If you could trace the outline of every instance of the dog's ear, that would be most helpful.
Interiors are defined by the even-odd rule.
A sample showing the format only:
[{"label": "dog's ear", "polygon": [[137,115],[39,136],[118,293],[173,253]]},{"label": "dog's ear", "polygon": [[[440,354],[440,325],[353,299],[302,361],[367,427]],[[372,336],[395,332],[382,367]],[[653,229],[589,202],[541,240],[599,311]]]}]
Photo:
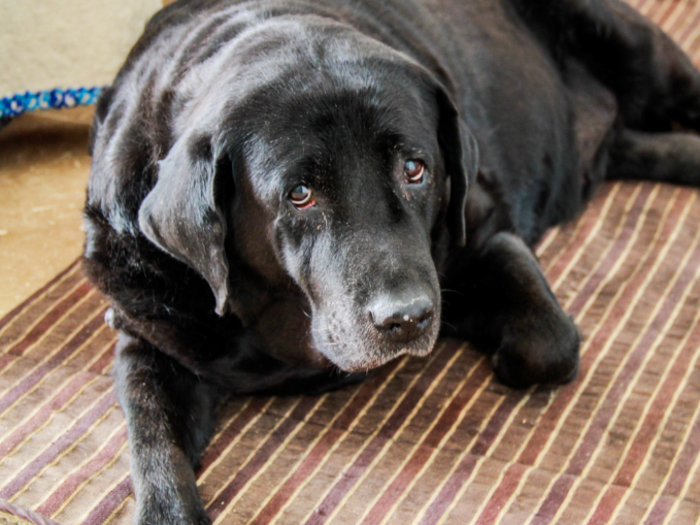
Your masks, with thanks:
[{"label": "dog's ear", "polygon": [[221,194],[223,188],[232,187],[231,159],[224,151],[218,151],[210,135],[183,135],[176,141],[166,158],[159,162],[158,181],[142,203],[139,212],[139,227],[146,237],[164,251],[193,268],[208,282],[215,296],[217,315],[225,314],[230,293],[229,284],[229,268],[225,250],[227,224],[223,201],[231,199]]},{"label": "dog's ear", "polygon": [[455,105],[443,87],[438,82],[434,89],[439,112],[438,127],[438,140],[444,160],[446,173],[450,181],[450,199],[447,211],[447,223],[452,242],[461,247],[466,245],[465,209],[469,185],[474,182],[478,168],[478,149],[476,141],[459,114]]}]

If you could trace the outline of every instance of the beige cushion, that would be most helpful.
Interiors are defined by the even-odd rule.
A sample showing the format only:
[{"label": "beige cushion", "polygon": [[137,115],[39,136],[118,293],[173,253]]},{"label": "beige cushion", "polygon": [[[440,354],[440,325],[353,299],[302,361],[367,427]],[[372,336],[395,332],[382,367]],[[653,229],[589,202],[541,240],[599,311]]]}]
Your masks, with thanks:
[{"label": "beige cushion", "polygon": [[0,0],[0,98],[30,91],[102,86],[110,84],[130,49],[140,35],[147,20],[163,5],[161,0],[34,0]]}]

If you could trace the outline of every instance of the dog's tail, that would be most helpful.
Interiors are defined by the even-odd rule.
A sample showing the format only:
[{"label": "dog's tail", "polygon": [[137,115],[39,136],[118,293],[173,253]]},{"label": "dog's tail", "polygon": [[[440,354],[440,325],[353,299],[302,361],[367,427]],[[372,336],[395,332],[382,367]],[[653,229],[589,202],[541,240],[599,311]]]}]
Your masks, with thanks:
[{"label": "dog's tail", "polygon": [[618,136],[611,149],[606,179],[636,179],[696,186],[700,186],[700,135],[682,132],[650,133],[628,130],[623,130]]}]

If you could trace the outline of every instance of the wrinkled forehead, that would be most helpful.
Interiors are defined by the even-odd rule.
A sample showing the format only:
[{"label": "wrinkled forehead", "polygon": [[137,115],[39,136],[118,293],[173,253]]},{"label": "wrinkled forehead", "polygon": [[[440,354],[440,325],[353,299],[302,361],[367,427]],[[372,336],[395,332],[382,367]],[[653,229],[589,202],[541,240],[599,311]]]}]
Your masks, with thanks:
[{"label": "wrinkled forehead", "polygon": [[[262,91],[248,106],[247,140],[244,149],[249,172],[258,192],[279,192],[277,186],[291,179],[343,187],[353,183],[352,173],[366,172],[365,178],[383,173],[401,156],[419,157],[431,162],[437,151],[437,112],[408,89],[392,89],[379,85],[365,85],[360,89],[339,87],[339,82],[331,83],[331,90],[325,81],[314,84],[310,82],[303,86],[303,90],[279,87],[280,92],[274,86]],[[263,198],[275,198],[266,194]]]}]

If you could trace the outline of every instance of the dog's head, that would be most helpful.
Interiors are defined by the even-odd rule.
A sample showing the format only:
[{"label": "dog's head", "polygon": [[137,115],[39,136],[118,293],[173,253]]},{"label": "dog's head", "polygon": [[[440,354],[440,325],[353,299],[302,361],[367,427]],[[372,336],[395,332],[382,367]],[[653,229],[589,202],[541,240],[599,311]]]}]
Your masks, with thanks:
[{"label": "dog's head", "polygon": [[[469,178],[475,170],[476,148],[443,86],[426,70],[411,59],[340,24],[309,18],[272,21],[248,31],[183,82],[184,108],[175,124],[173,146],[159,165],[158,182],[142,204],[139,216],[140,228],[150,240],[200,273],[212,287],[220,316],[229,311],[260,331],[280,330],[276,343],[306,347],[300,353],[319,355],[346,371],[369,369],[403,353],[426,355],[435,344],[440,322],[440,288],[430,246],[437,229],[447,226],[453,244],[465,243],[464,209]],[[296,313],[273,305],[296,303]],[[271,322],[270,317],[287,316],[288,321]]]}]

